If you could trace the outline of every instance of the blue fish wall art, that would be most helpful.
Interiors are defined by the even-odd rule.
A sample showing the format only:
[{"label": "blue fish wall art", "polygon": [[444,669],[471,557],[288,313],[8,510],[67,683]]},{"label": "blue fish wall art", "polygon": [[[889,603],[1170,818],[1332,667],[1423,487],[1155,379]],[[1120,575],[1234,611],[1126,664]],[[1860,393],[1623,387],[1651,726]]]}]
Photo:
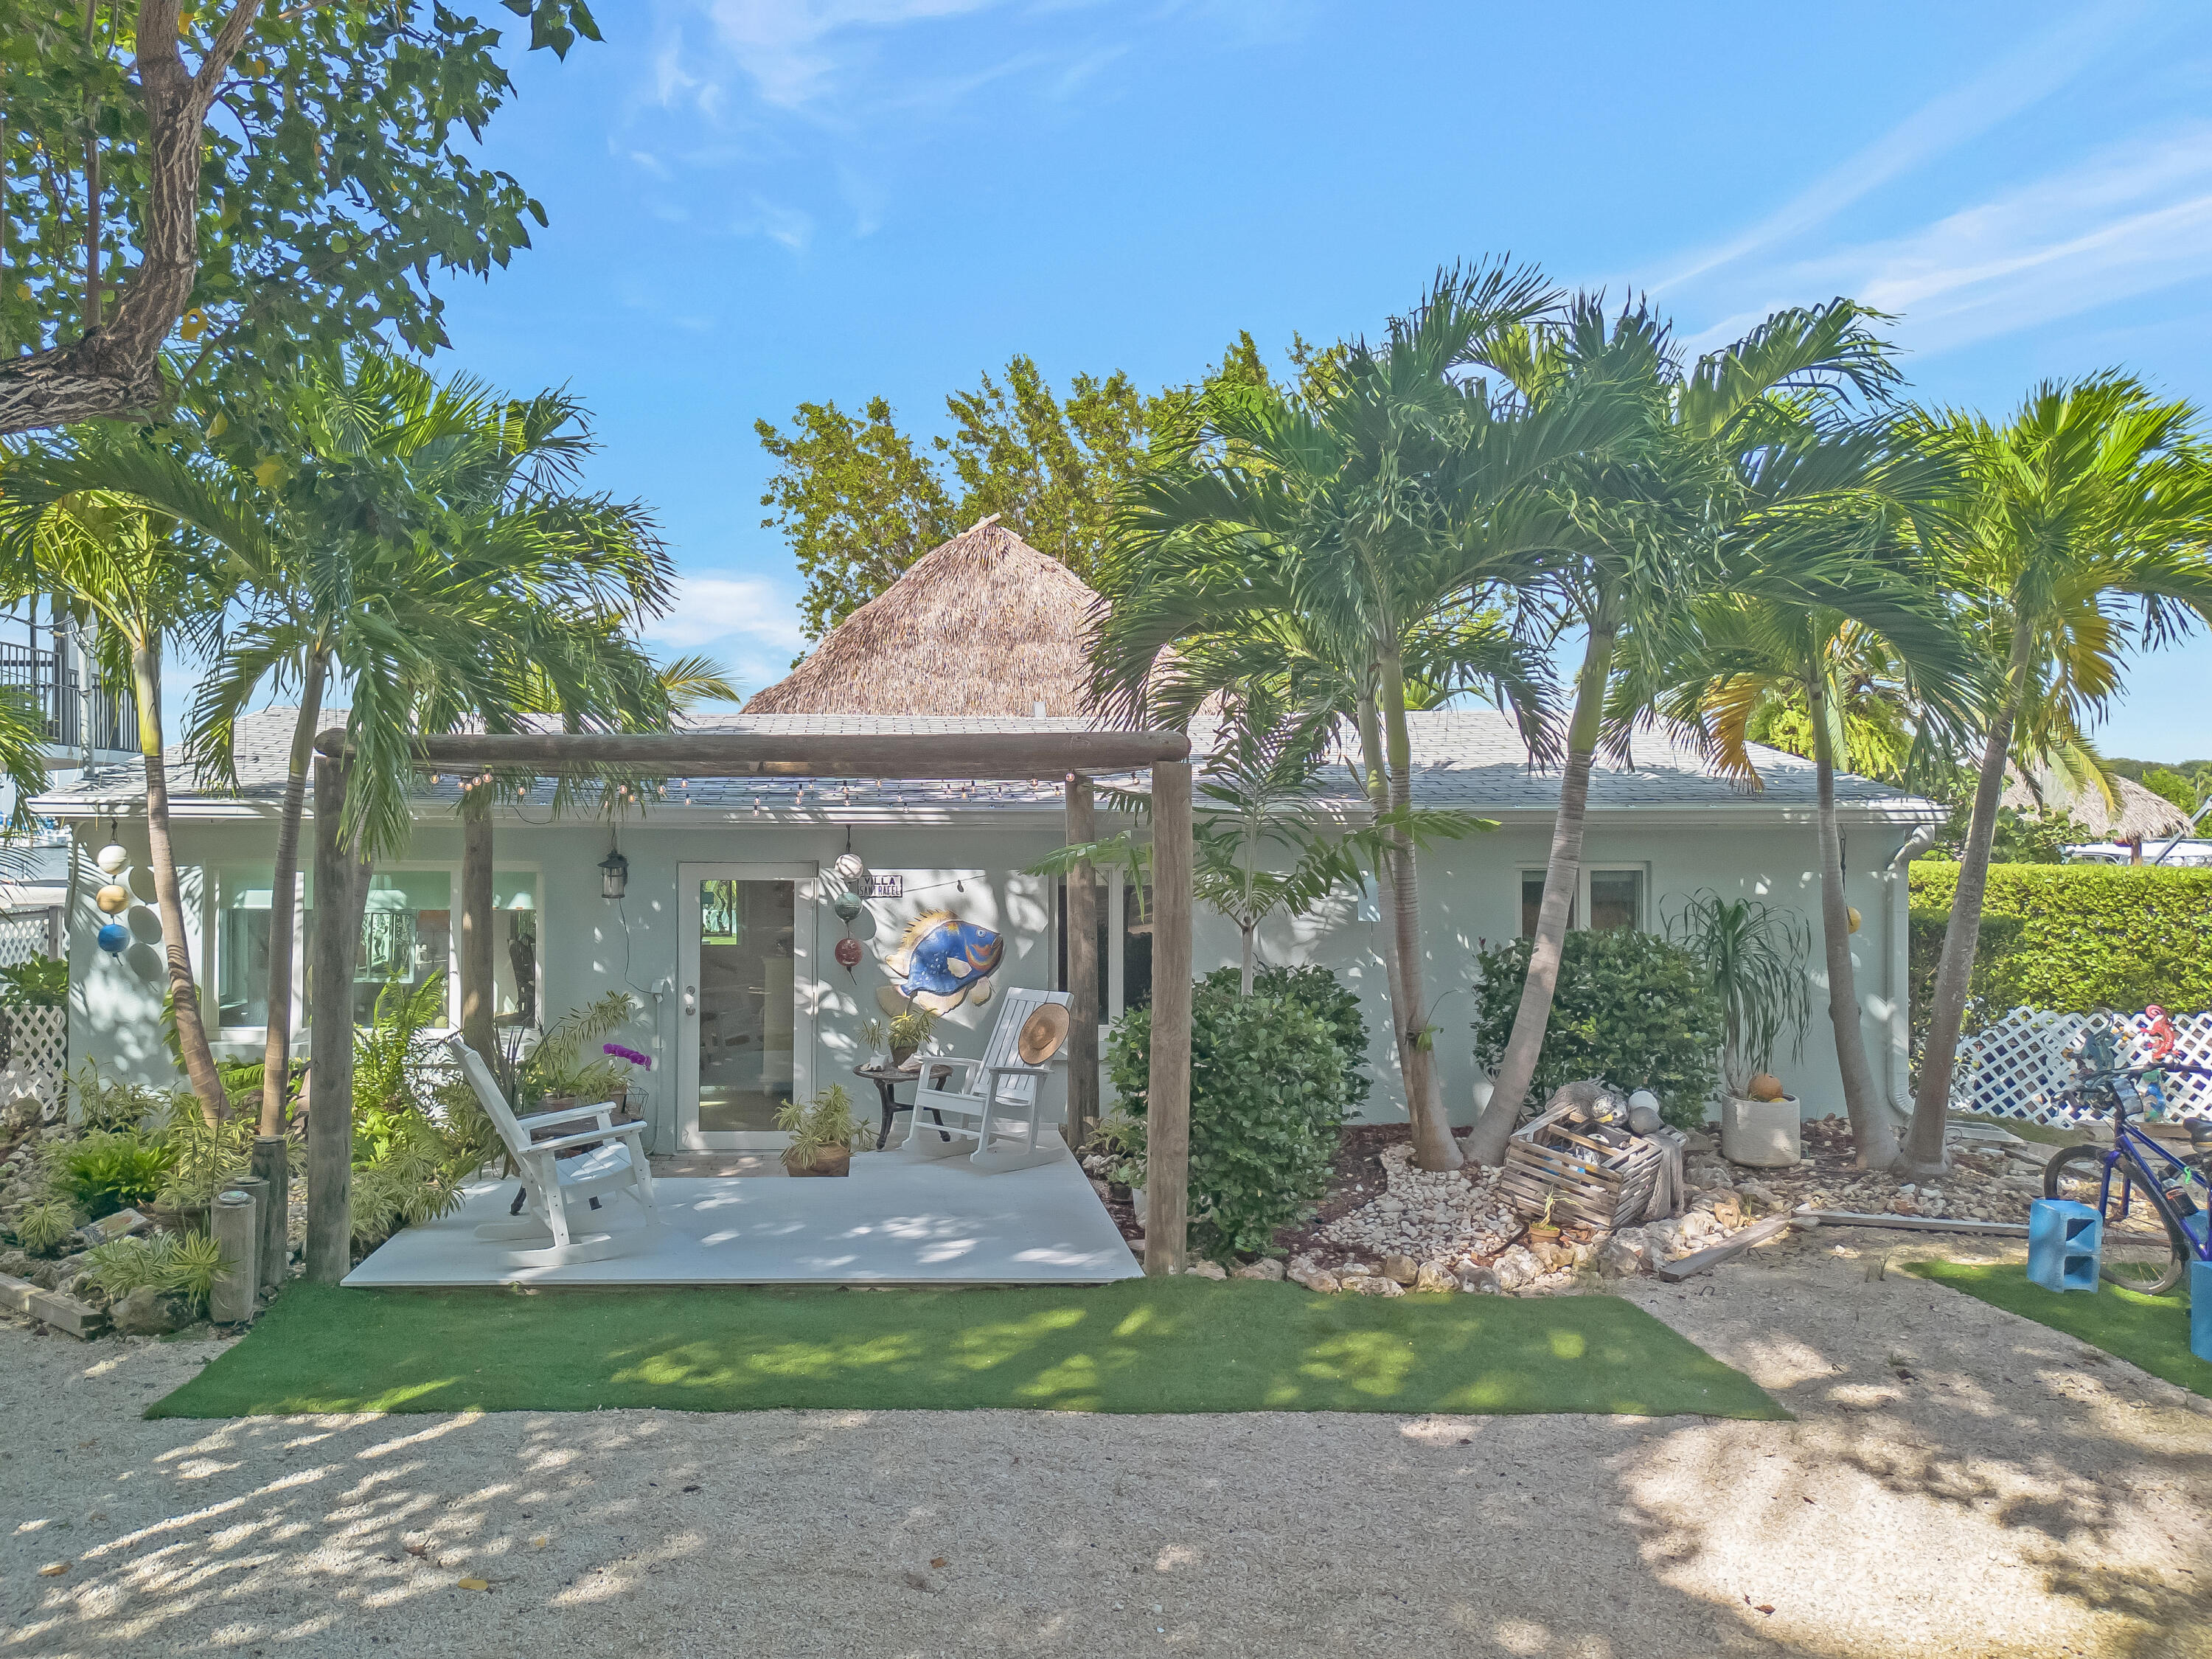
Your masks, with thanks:
[{"label": "blue fish wall art", "polygon": [[965,1001],[981,1005],[992,995],[990,976],[1000,964],[1005,946],[999,933],[958,919],[947,909],[923,913],[909,924],[897,946],[884,961],[885,969],[895,982],[896,994],[933,1014],[945,1013]]}]

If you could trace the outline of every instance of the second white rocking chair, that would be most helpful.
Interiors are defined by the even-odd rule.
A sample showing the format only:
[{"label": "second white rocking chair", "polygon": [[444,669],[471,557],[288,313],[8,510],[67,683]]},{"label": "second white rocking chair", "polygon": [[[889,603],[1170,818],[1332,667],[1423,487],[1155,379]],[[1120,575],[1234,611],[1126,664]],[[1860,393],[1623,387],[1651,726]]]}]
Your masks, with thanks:
[{"label": "second white rocking chair", "polygon": [[899,1150],[907,1157],[930,1161],[969,1152],[970,1164],[981,1171],[996,1173],[1030,1167],[1069,1155],[1057,1123],[1042,1118],[1046,1082],[1064,1067],[1069,994],[1015,988],[1006,992],[1000,1015],[982,1059],[924,1057],[908,1136]]}]

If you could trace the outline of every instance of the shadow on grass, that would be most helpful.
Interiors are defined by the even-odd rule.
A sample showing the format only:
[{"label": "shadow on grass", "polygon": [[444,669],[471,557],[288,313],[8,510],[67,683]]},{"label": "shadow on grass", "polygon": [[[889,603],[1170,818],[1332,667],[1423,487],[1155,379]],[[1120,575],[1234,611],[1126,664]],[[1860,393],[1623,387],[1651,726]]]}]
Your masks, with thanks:
[{"label": "shadow on grass", "polygon": [[1314,1411],[1683,1414],[1771,1419],[1789,1415],[1747,1379],[1630,1304],[1607,1296],[1520,1300],[1443,1294],[1390,1298],[1322,1297],[1282,1283],[1136,1279],[1097,1287],[848,1291],[830,1288],[591,1291],[382,1291],[294,1285],[252,1333],[148,1415],[216,1418],[310,1412],[597,1409],[615,1407],[695,1410],[1029,1408],[1112,1413]]}]

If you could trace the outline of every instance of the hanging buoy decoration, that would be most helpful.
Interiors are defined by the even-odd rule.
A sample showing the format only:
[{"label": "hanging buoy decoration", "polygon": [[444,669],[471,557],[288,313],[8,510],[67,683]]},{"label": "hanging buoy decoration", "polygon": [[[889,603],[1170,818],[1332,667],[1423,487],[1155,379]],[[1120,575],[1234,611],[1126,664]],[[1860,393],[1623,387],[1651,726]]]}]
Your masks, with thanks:
[{"label": "hanging buoy decoration", "polygon": [[836,859],[831,869],[844,890],[855,894],[861,892],[868,873],[866,866],[860,856],[848,849]]},{"label": "hanging buoy decoration", "polygon": [[117,876],[131,864],[129,851],[120,844],[112,842],[99,850],[95,856],[96,866],[105,875]]},{"label": "hanging buoy decoration", "polygon": [[131,896],[127,888],[118,884],[109,884],[99,889],[94,896],[94,902],[100,910],[111,916],[118,915],[128,908],[131,902]]},{"label": "hanging buoy decoration", "polygon": [[864,908],[865,902],[856,891],[846,890],[838,894],[833,901],[833,910],[842,921],[848,924],[856,919]]},{"label": "hanging buoy decoration", "polygon": [[836,961],[850,973],[856,968],[863,955],[862,947],[858,940],[848,936],[837,940],[834,951]]},{"label": "hanging buoy decoration", "polygon": [[102,926],[96,933],[96,942],[101,950],[111,955],[119,955],[128,944],[131,937],[129,929],[124,924],[111,921]]},{"label": "hanging buoy decoration", "polygon": [[1847,932],[1855,934],[1860,931],[1863,919],[1860,911],[1855,907],[1847,907]]}]

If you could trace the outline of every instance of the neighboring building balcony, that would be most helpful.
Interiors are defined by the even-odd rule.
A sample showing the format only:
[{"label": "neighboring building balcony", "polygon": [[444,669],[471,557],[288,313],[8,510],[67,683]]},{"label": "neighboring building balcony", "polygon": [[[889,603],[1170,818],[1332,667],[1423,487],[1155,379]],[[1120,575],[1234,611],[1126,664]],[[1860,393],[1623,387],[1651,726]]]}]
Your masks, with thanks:
[{"label": "neighboring building balcony", "polygon": [[28,692],[43,715],[51,759],[64,766],[88,747],[97,754],[136,753],[137,747],[136,700],[129,690],[110,687],[97,673],[85,674],[73,658],[18,643],[0,642],[0,685]]}]

